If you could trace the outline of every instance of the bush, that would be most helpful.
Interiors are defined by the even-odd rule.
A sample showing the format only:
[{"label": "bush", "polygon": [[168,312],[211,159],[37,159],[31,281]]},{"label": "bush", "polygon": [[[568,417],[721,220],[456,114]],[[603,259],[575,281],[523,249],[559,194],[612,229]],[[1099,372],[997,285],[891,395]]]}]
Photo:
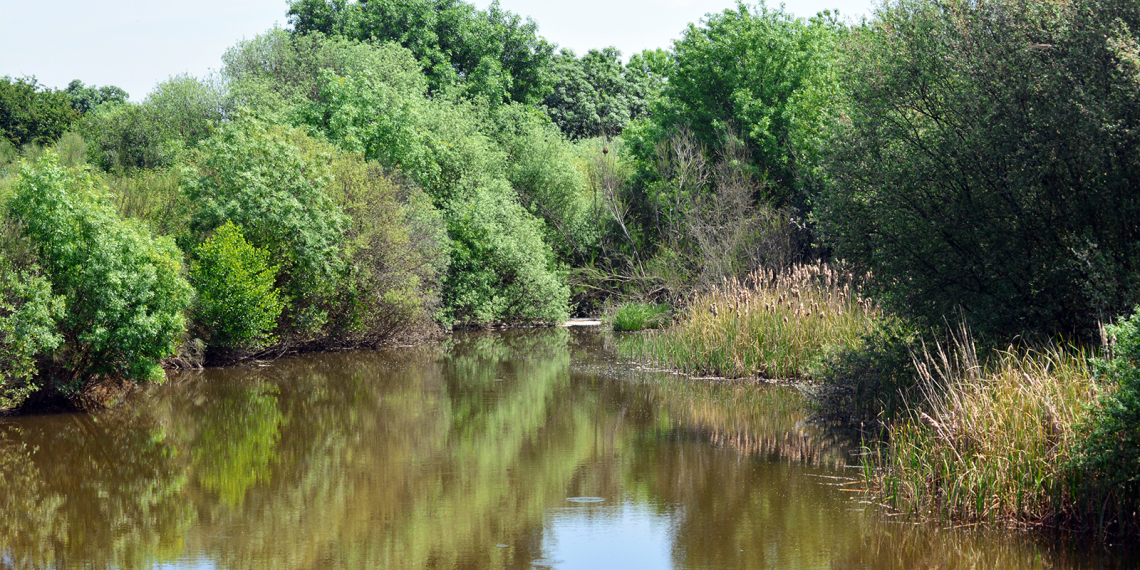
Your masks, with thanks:
[{"label": "bush", "polygon": [[245,240],[240,229],[228,220],[210,237],[194,250],[196,259],[191,265],[191,281],[197,289],[198,295],[194,310],[194,318],[210,346],[226,349],[255,349],[272,343],[276,340],[272,333],[283,307],[274,284],[278,267],[268,265],[269,254],[266,250],[255,248]]},{"label": "bush", "polygon": [[577,148],[562,137],[557,128],[540,112],[533,108],[517,104],[499,106],[491,111],[489,135],[507,154],[505,176],[528,211],[545,222],[545,240],[558,255],[560,261],[572,263],[582,260],[596,246],[597,234],[591,213],[590,193],[586,178],[577,165]]},{"label": "bush", "polygon": [[631,302],[619,306],[613,316],[613,327],[615,331],[636,331],[660,328],[669,324],[670,306],[663,304],[651,304],[636,302]]},{"label": "bush", "polygon": [[1131,513],[1135,525],[1135,508],[1140,501],[1140,306],[1130,317],[1119,319],[1116,325],[1105,326],[1106,339],[1110,349],[1104,358],[1094,361],[1094,370],[1105,391],[1099,398],[1099,405],[1085,424],[1076,432],[1083,434],[1078,441],[1079,453],[1074,463],[1081,478],[1081,483],[1089,492],[1086,502],[1086,509],[1099,510],[1099,518],[1107,524],[1114,516],[1125,517]]},{"label": "bush", "polygon": [[341,247],[346,223],[344,215],[324,192],[329,181],[326,164],[306,161],[297,147],[291,142],[289,129],[269,126],[255,119],[244,118],[223,125],[215,135],[201,143],[195,170],[185,182],[185,189],[193,215],[189,229],[200,241],[228,220],[242,228],[246,239],[255,246],[270,252],[270,262],[279,266],[278,285],[285,296],[287,326],[300,337],[319,335],[328,321],[328,303],[337,293],[346,269]]},{"label": "bush", "polygon": [[63,297],[66,310],[57,323],[66,345],[64,371],[53,381],[64,393],[73,393],[97,377],[119,377],[132,380],[159,380],[164,377],[158,361],[174,352],[176,343],[184,329],[183,311],[189,304],[193,291],[182,277],[181,253],[169,238],[156,238],[139,225],[119,218],[102,193],[96,192],[91,175],[62,168],[55,153],[49,150],[37,164],[22,163],[9,206],[12,215],[21,222],[22,234],[27,237],[55,292]]},{"label": "bush", "polygon": [[34,380],[39,372],[37,359],[54,350],[63,342],[57,330],[56,320],[63,316],[63,300],[51,294],[51,285],[44,277],[38,274],[38,267],[28,271],[16,270],[8,259],[0,256],[0,410],[18,406],[40,387]]},{"label": "bush", "polygon": [[509,187],[501,184],[479,189],[474,196],[450,206],[452,210],[448,215],[449,231],[454,243],[450,270],[444,286],[444,307],[441,317],[446,322],[477,323],[535,321],[553,323],[564,321],[568,316],[569,289],[554,269],[551,251],[542,240],[542,224],[519,205]]},{"label": "bush", "polygon": [[332,325],[339,340],[346,344],[374,345],[401,331],[410,332],[428,324],[439,306],[441,282],[448,266],[450,246],[442,213],[432,206],[430,198],[413,183],[384,170],[377,162],[365,160],[359,155],[338,150],[323,141],[302,135],[297,130],[292,139],[307,160],[326,161],[331,179],[326,191],[332,202],[344,211],[348,219],[343,244],[344,255],[351,267],[347,282],[342,287],[337,311],[332,317]]}]

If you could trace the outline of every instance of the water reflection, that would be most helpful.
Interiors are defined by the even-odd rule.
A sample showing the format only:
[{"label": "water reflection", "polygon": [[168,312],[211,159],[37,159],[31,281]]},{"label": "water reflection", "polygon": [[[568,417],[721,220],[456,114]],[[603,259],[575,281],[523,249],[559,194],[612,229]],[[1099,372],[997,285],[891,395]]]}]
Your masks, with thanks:
[{"label": "water reflection", "polygon": [[1124,560],[1044,546],[1034,540],[935,531],[929,526],[900,525],[859,503],[837,477],[847,476],[848,449],[808,423],[805,401],[795,388],[701,382],[639,372],[614,361],[602,335],[561,330],[456,335],[442,345],[389,351],[305,356],[256,367],[181,374],[113,413],[0,419],[0,568],[606,568],[910,568],[915,567],[1064,568],[1121,566]]}]

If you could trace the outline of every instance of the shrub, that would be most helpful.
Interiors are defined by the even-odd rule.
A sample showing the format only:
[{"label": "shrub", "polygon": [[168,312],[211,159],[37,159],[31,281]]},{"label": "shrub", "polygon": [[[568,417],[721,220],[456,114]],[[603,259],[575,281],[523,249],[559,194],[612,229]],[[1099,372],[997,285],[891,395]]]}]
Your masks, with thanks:
[{"label": "shrub", "polygon": [[1080,484],[1089,492],[1085,507],[1095,512],[1104,523],[1111,521],[1114,515],[1124,517],[1131,512],[1135,520],[1135,508],[1140,501],[1140,306],[1130,317],[1119,319],[1116,325],[1105,326],[1105,331],[1110,349],[1105,357],[1094,362],[1096,375],[1106,391],[1099,397],[1099,405],[1078,432],[1083,434],[1078,441],[1078,455],[1074,463],[1081,478]]},{"label": "shrub", "polygon": [[283,307],[274,284],[278,267],[268,265],[269,252],[254,247],[245,240],[240,229],[228,220],[211,237],[195,248],[195,260],[191,265],[191,281],[197,289],[198,295],[194,310],[194,319],[211,346],[227,349],[252,349],[271,344],[276,340],[272,333]]},{"label": "shrub", "polygon": [[555,126],[538,110],[518,104],[499,106],[491,111],[489,135],[507,154],[505,176],[529,212],[544,221],[545,239],[558,255],[560,261],[571,263],[580,261],[596,246],[597,235],[591,214],[590,192],[584,173],[578,168],[576,147],[564,139]]},{"label": "shrub", "polygon": [[637,302],[630,302],[619,306],[613,316],[613,327],[615,331],[636,331],[660,328],[669,324],[670,306],[663,304],[652,304]]},{"label": "shrub", "polygon": [[190,231],[201,240],[229,220],[241,227],[247,241],[270,252],[270,262],[280,267],[278,285],[284,295],[287,308],[285,324],[301,338],[320,334],[328,320],[328,303],[336,294],[345,272],[345,262],[341,249],[346,221],[342,212],[324,192],[329,181],[325,163],[306,161],[297,147],[290,141],[291,131],[281,127],[272,127],[254,119],[244,118],[223,125],[215,135],[201,143],[195,169],[184,184],[192,213]]},{"label": "shrub", "polygon": [[505,182],[498,185],[479,189],[474,196],[452,205],[448,216],[449,232],[453,240],[452,262],[444,289],[445,306],[441,316],[446,322],[475,323],[538,321],[552,324],[567,319],[569,290],[554,268],[551,251],[542,240],[542,224],[518,204]]},{"label": "shrub", "polygon": [[37,359],[58,347],[63,341],[57,330],[56,320],[63,316],[63,299],[52,295],[50,283],[34,269],[26,271],[15,269],[7,258],[0,257],[0,410],[18,406],[40,387],[34,380],[39,372]]},{"label": "shrub", "polygon": [[108,189],[113,203],[122,217],[134,219],[147,224],[156,234],[173,236],[176,240],[185,239],[188,232],[189,218],[187,199],[181,189],[184,174],[179,166],[166,169],[131,170],[122,172],[104,173],[98,177]]},{"label": "shrub", "polygon": [[182,276],[181,253],[169,238],[156,238],[137,224],[119,218],[103,195],[94,188],[91,175],[62,168],[55,153],[49,150],[37,164],[22,163],[9,205],[12,215],[21,222],[22,234],[27,237],[55,292],[63,297],[66,309],[57,323],[66,345],[64,372],[55,385],[64,392],[74,392],[99,375],[142,380],[159,380],[164,376],[157,362],[174,352],[177,341],[184,329],[183,311],[191,300],[192,290]]},{"label": "shrub", "polygon": [[439,306],[441,282],[449,261],[450,244],[441,212],[432,206],[430,198],[411,182],[386,171],[375,161],[366,161],[360,155],[337,150],[324,141],[304,136],[297,130],[292,139],[307,160],[326,161],[331,179],[326,189],[329,199],[344,211],[348,219],[343,242],[344,255],[350,266],[350,274],[338,297],[339,302],[331,324],[340,342],[348,344],[376,344],[401,331],[410,331],[428,324]]}]

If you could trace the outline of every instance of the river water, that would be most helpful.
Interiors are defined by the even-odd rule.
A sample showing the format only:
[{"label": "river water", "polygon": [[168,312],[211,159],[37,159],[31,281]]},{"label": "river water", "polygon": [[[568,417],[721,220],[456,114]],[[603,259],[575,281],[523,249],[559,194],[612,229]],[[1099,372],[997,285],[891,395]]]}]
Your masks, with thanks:
[{"label": "river water", "polygon": [[336,568],[435,568],[693,569],[1130,568],[1139,560],[1127,553],[1010,531],[959,529],[893,516],[860,492],[851,448],[811,424],[804,397],[796,388],[698,380],[638,370],[615,359],[606,334],[558,329],[455,334],[438,346],[290,357],[266,365],[177,373],[166,385],[145,390],[113,411],[0,419],[0,568],[313,569]]}]

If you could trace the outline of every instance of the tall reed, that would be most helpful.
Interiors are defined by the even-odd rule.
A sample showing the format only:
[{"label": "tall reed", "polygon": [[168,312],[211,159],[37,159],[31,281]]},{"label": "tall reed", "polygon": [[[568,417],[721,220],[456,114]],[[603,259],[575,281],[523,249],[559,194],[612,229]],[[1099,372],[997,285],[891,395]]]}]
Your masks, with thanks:
[{"label": "tall reed", "polygon": [[1082,349],[1051,344],[1035,350],[1007,349],[980,360],[968,331],[963,326],[945,345],[937,344],[914,357],[924,402],[913,406],[907,418],[890,427],[888,442],[871,457],[880,467],[871,478],[887,499],[900,509],[960,522],[1049,523],[1064,515],[1070,497],[1065,469],[1071,458],[1074,427],[1094,400],[1096,387],[1089,364],[1090,354]]},{"label": "tall reed", "polygon": [[773,379],[804,378],[826,348],[855,346],[882,313],[875,304],[861,296],[859,285],[851,274],[844,274],[822,263],[796,265],[782,272],[759,269],[742,280],[724,281],[709,292],[696,295],[682,315],[678,324],[668,329],[628,339],[622,346],[630,356],[649,359],[667,367],[687,372],[737,378],[758,377]]}]

